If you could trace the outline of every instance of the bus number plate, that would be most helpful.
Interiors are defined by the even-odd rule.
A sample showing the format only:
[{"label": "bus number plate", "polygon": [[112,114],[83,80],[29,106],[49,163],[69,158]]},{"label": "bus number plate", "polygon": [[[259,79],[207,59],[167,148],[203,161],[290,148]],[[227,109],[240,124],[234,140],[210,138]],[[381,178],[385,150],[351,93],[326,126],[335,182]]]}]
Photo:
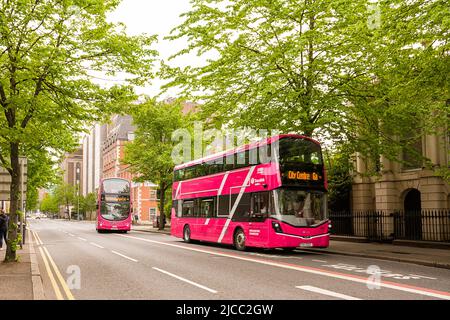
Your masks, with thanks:
[{"label": "bus number plate", "polygon": [[314,245],[311,243],[302,243],[301,242],[300,247],[311,247]]}]

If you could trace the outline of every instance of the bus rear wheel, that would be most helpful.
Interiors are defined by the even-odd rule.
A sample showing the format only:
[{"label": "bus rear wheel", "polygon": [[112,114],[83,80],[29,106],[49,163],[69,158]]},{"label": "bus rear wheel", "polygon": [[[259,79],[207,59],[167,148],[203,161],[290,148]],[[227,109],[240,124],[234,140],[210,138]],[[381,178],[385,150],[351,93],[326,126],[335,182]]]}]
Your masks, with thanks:
[{"label": "bus rear wheel", "polygon": [[241,229],[239,229],[235,231],[234,238],[234,245],[237,250],[242,251],[246,250],[246,246],[245,242],[246,240],[244,231]]},{"label": "bus rear wheel", "polygon": [[184,227],[183,234],[183,238],[184,242],[188,242],[187,243],[191,242],[191,231],[189,225],[187,225]]}]

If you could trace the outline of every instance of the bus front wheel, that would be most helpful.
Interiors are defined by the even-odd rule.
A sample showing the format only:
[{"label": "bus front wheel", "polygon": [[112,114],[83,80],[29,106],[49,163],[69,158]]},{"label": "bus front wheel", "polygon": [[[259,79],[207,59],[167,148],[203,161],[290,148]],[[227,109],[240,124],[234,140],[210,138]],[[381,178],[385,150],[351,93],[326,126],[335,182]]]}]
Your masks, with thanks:
[{"label": "bus front wheel", "polygon": [[234,236],[234,245],[236,249],[240,251],[244,251],[246,248],[245,240],[246,242],[246,240],[244,231],[241,229],[239,229],[235,231]]},{"label": "bus front wheel", "polygon": [[183,234],[183,240],[188,243],[191,242],[191,231],[189,225],[187,225],[184,227]]}]

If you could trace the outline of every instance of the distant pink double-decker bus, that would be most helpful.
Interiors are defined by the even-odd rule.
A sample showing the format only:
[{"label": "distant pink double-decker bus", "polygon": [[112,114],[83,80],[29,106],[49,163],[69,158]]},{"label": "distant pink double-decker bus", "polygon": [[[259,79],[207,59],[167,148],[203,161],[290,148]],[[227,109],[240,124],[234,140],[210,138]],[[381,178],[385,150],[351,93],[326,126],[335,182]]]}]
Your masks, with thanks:
[{"label": "distant pink double-decker bus", "polygon": [[131,207],[132,209],[131,198],[131,188],[130,181],[120,178],[106,178],[101,181],[98,193],[97,218],[96,230],[100,233],[109,230],[114,230],[124,232],[130,231],[132,220]]},{"label": "distant pink double-decker bus", "polygon": [[327,247],[329,243],[329,221],[327,217],[327,182],[320,145],[316,140],[300,135],[286,134],[275,136],[250,144],[176,166],[174,170],[174,180],[172,193],[173,203],[171,218],[171,234],[188,242],[196,240],[234,245],[239,250],[244,250],[249,247],[294,249],[298,247]]}]

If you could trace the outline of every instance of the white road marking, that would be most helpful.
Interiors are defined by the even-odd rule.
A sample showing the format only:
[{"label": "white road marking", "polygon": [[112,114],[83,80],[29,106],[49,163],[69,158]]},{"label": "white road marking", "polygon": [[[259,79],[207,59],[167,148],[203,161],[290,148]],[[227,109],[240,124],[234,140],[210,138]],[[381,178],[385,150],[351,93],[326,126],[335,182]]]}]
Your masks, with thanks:
[{"label": "white road marking", "polygon": [[[119,235],[119,236],[142,241],[164,245],[187,250],[225,257],[272,266],[287,269],[299,271],[334,278],[356,282],[366,285],[367,283],[367,278],[365,277],[347,274],[339,273],[313,267],[303,266],[280,262],[257,259],[246,256],[206,250],[170,243],[152,240],[136,237],[124,235]],[[382,280],[379,284],[382,287],[388,288],[396,290],[438,298],[448,300],[450,300],[450,293],[436,290],[408,285]]]},{"label": "white road marking", "polygon": [[104,249],[104,247],[95,243],[91,242],[90,243],[90,244],[99,248]]},{"label": "white road marking", "polygon": [[217,291],[209,288],[205,286],[201,285],[197,283],[181,277],[166,271],[155,267],[153,267],[151,268],[160,272],[185,282],[212,293],[217,293]]},{"label": "white road marking", "polygon": [[424,278],[432,280],[437,280],[437,278],[430,277],[426,276],[413,274],[408,274],[411,276],[417,277]]},{"label": "white road marking", "polygon": [[118,252],[111,250],[111,252],[122,257],[135,262],[138,262],[138,260],[131,258]]},{"label": "white road marking", "polygon": [[342,294],[336,292],[323,289],[312,286],[306,286],[308,285],[304,286],[296,286],[296,288],[297,288],[308,291],[317,293],[334,297],[346,300],[363,300],[361,299],[350,296]]},{"label": "white road marking", "polygon": [[68,233],[70,237],[71,236],[73,237],[76,236],[70,233]]},{"label": "white road marking", "polygon": [[250,252],[248,255],[261,256],[261,257],[272,258],[289,259],[297,259],[301,260],[304,259],[300,257],[290,256],[277,255],[263,254]]},{"label": "white road marking", "polygon": [[311,260],[314,262],[327,263],[327,261],[321,260],[313,260],[315,259]]},{"label": "white road marking", "polygon": [[83,241],[88,241],[84,238],[78,237],[77,238]]}]

